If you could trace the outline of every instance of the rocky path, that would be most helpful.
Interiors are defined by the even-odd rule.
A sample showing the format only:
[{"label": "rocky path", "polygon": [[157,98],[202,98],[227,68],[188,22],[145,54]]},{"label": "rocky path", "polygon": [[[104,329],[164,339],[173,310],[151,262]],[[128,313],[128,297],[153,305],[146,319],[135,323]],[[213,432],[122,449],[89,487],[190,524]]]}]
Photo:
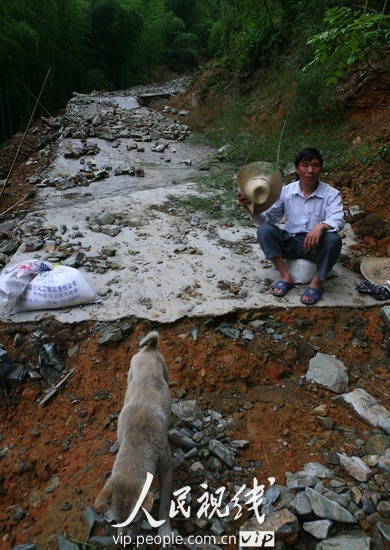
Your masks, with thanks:
[{"label": "rocky path", "polygon": [[[152,327],[159,327],[162,350],[169,366],[174,403],[170,435],[174,468],[174,490],[189,488],[190,518],[179,514],[172,522],[181,541],[175,547],[194,549],[238,548],[240,530],[257,531],[256,513],[264,514],[263,530],[275,532],[276,548],[328,550],[334,548],[383,550],[390,545],[389,375],[385,364],[389,316],[388,306],[377,307],[372,297],[355,292],[360,275],[339,264],[316,310],[300,307],[300,286],[279,300],[268,293],[275,275],[255,241],[255,233],[236,206],[226,206],[215,189],[209,194],[197,186],[198,176],[228,174],[231,192],[235,196],[234,170],[224,165],[220,152],[192,142],[185,111],[172,111],[167,98],[183,89],[182,80],[161,88],[141,88],[117,94],[75,95],[62,116],[46,121],[46,145],[28,159],[30,181],[38,193],[22,221],[11,220],[2,225],[1,249],[3,264],[36,259],[76,267],[90,284],[99,301],[69,308],[15,312],[10,305],[0,307],[2,365],[16,357],[14,374],[24,372],[27,379],[21,386],[14,375],[8,397],[1,401],[0,434],[0,488],[4,504],[0,514],[2,544],[6,550],[79,550],[87,543],[89,548],[114,548],[112,534],[92,505],[113,464],[116,421],[123,399],[123,386],[130,356],[137,350],[139,336]],[[206,495],[222,495],[213,512],[202,507]],[[348,255],[355,237],[348,224],[344,236],[344,255]],[[194,207],[198,198],[222,212],[219,218],[211,217],[208,208]],[[252,502],[255,481],[264,485],[264,495]],[[159,111],[148,106],[156,97],[163,98]],[[65,382],[54,394],[52,375]],[[180,201],[190,196],[194,204],[192,211]],[[152,533],[145,524],[144,535]]]},{"label": "rocky path", "polygon": [[[191,130],[185,123],[186,111],[176,111],[167,106],[158,111],[141,104],[152,99],[168,97],[180,91],[185,82],[177,81],[164,88],[137,89],[121,94],[77,95],[68,103],[64,116],[45,121],[51,130],[50,142],[27,162],[34,165],[34,173],[28,180],[39,191],[30,211],[14,231],[11,240],[6,232],[2,238],[9,265],[36,259],[78,268],[97,295],[97,303],[56,310],[56,318],[64,322],[74,322],[97,319],[112,320],[131,315],[169,323],[185,316],[218,315],[241,309],[247,310],[263,307],[297,307],[302,289],[294,289],[286,298],[277,300],[268,291],[276,275],[270,263],[266,262],[256,241],[255,228],[241,221],[245,218],[234,202],[217,219],[210,217],[210,211],[217,206],[222,193],[236,194],[235,171],[223,165],[218,151],[190,142]],[[372,298],[354,291],[362,277],[339,264],[319,305],[363,307],[372,304]],[[201,176],[217,174],[223,170],[228,182],[223,191],[200,191],[196,183]],[[21,321],[38,320],[45,314],[40,311],[16,312],[12,307],[0,305],[0,319]],[[177,203],[190,197],[202,199],[207,207],[191,212]],[[348,248],[355,238],[348,224],[344,236],[344,256],[349,254]],[[53,159],[44,170],[40,170],[40,163],[48,156]]]}]

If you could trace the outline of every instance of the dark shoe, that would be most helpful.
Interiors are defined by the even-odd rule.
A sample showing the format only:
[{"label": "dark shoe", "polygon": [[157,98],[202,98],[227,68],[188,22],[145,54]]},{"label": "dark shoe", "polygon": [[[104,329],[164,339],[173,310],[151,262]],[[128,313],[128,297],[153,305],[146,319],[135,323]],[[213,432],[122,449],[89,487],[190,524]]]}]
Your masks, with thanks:
[{"label": "dark shoe", "polygon": [[[294,284],[281,280],[275,282],[273,287],[272,288],[272,294],[277,297],[281,297],[286,295],[289,290],[294,287]],[[275,290],[279,290],[282,292],[275,292]]]},{"label": "dark shoe", "polygon": [[386,287],[374,284],[367,280],[365,280],[357,286],[356,289],[358,292],[363,293],[371,294],[376,300],[380,301],[384,301],[390,298],[390,290]]},{"label": "dark shoe", "polygon": [[[317,303],[321,297],[322,293],[322,290],[316,289],[310,286],[309,287],[308,286],[302,295],[301,294],[300,300],[303,304],[308,305],[313,305]],[[305,300],[304,297],[311,298],[311,300]]]}]

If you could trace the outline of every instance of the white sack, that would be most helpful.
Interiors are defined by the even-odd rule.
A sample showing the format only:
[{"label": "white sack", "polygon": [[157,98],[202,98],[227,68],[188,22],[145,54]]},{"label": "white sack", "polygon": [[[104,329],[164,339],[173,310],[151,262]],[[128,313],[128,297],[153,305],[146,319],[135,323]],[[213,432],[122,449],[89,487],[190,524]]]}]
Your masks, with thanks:
[{"label": "white sack", "polygon": [[39,260],[32,260],[30,261],[21,262],[12,266],[6,266],[3,270],[0,276],[0,297],[4,302],[8,302],[20,296],[37,273],[50,271],[54,268],[52,263]]},{"label": "white sack", "polygon": [[[292,260],[287,258],[285,261],[289,271],[293,279],[295,284],[309,284],[316,274],[316,263],[303,259]],[[335,276],[333,269],[328,273],[328,279]]]},{"label": "white sack", "polygon": [[51,271],[37,273],[29,283],[22,295],[15,302],[15,312],[30,310],[47,309],[54,309],[74,306],[98,301],[98,297],[80,272],[76,269],[68,266],[58,265]]}]

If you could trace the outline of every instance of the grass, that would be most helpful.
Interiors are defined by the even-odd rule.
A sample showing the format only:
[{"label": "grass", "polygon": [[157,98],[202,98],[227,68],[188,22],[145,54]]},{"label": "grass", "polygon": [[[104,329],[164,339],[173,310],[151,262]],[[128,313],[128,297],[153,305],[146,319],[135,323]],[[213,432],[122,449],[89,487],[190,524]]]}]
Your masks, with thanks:
[{"label": "grass", "polygon": [[258,85],[243,95],[231,91],[227,101],[217,107],[219,113],[214,128],[203,134],[202,138],[213,147],[221,147],[224,143],[230,146],[225,160],[238,167],[257,160],[278,163],[283,172],[292,163],[296,154],[302,148],[310,146],[317,148],[322,152],[325,162],[324,170],[339,170],[345,164],[348,147],[346,140],[342,138],[343,119],[342,110],[334,90],[322,84],[320,71],[314,68],[306,73],[291,63],[282,64],[273,71],[272,78],[263,74],[263,80],[258,77]]},{"label": "grass", "polygon": [[[198,211],[207,212],[210,217],[216,219],[228,216],[232,219],[242,217],[244,223],[247,216],[237,204],[237,190],[235,176],[241,167],[250,162],[263,161],[278,164],[283,173],[287,174],[291,171],[296,153],[306,147],[316,147],[324,156],[324,172],[338,172],[358,158],[363,163],[370,164],[373,158],[384,157],[388,151],[376,144],[375,150],[358,149],[351,156],[351,146],[345,137],[346,129],[342,106],[334,89],[327,87],[323,84],[320,69],[315,67],[304,74],[300,67],[287,59],[281,61],[279,67],[275,66],[271,77],[265,73],[258,76],[256,85],[245,91],[235,89],[227,83],[219,82],[219,86],[226,85],[225,101],[221,101],[221,95],[209,94],[210,108],[218,112],[213,127],[201,135],[192,134],[192,141],[205,143],[216,148],[228,145],[223,162],[233,167],[220,170],[220,174],[210,174],[196,180],[196,193],[182,197],[172,197],[173,203],[193,213]],[[284,179],[286,183],[292,180],[292,176]]]},{"label": "grass", "polygon": [[189,193],[184,196],[170,196],[170,205],[176,208],[183,208],[190,213],[205,212],[212,219],[232,218],[236,219],[243,210],[237,205],[237,185],[235,177],[236,173],[234,168],[224,168],[216,174],[208,174],[194,180],[196,192]]}]

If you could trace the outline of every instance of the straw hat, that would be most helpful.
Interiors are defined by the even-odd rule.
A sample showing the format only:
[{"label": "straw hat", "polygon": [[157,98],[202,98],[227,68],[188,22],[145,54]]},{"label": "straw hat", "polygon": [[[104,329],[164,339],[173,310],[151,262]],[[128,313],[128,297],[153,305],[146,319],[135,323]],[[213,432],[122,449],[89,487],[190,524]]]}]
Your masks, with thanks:
[{"label": "straw hat", "polygon": [[365,279],[375,284],[382,286],[390,287],[390,257],[369,257],[363,259],[360,266],[360,270]]},{"label": "straw hat", "polygon": [[[265,162],[253,162],[243,167],[237,175],[237,182],[239,191],[249,199],[253,203],[257,205],[261,205],[261,212],[266,210],[279,198],[283,184],[281,172],[273,164]],[[257,210],[260,214],[259,208]]]}]

